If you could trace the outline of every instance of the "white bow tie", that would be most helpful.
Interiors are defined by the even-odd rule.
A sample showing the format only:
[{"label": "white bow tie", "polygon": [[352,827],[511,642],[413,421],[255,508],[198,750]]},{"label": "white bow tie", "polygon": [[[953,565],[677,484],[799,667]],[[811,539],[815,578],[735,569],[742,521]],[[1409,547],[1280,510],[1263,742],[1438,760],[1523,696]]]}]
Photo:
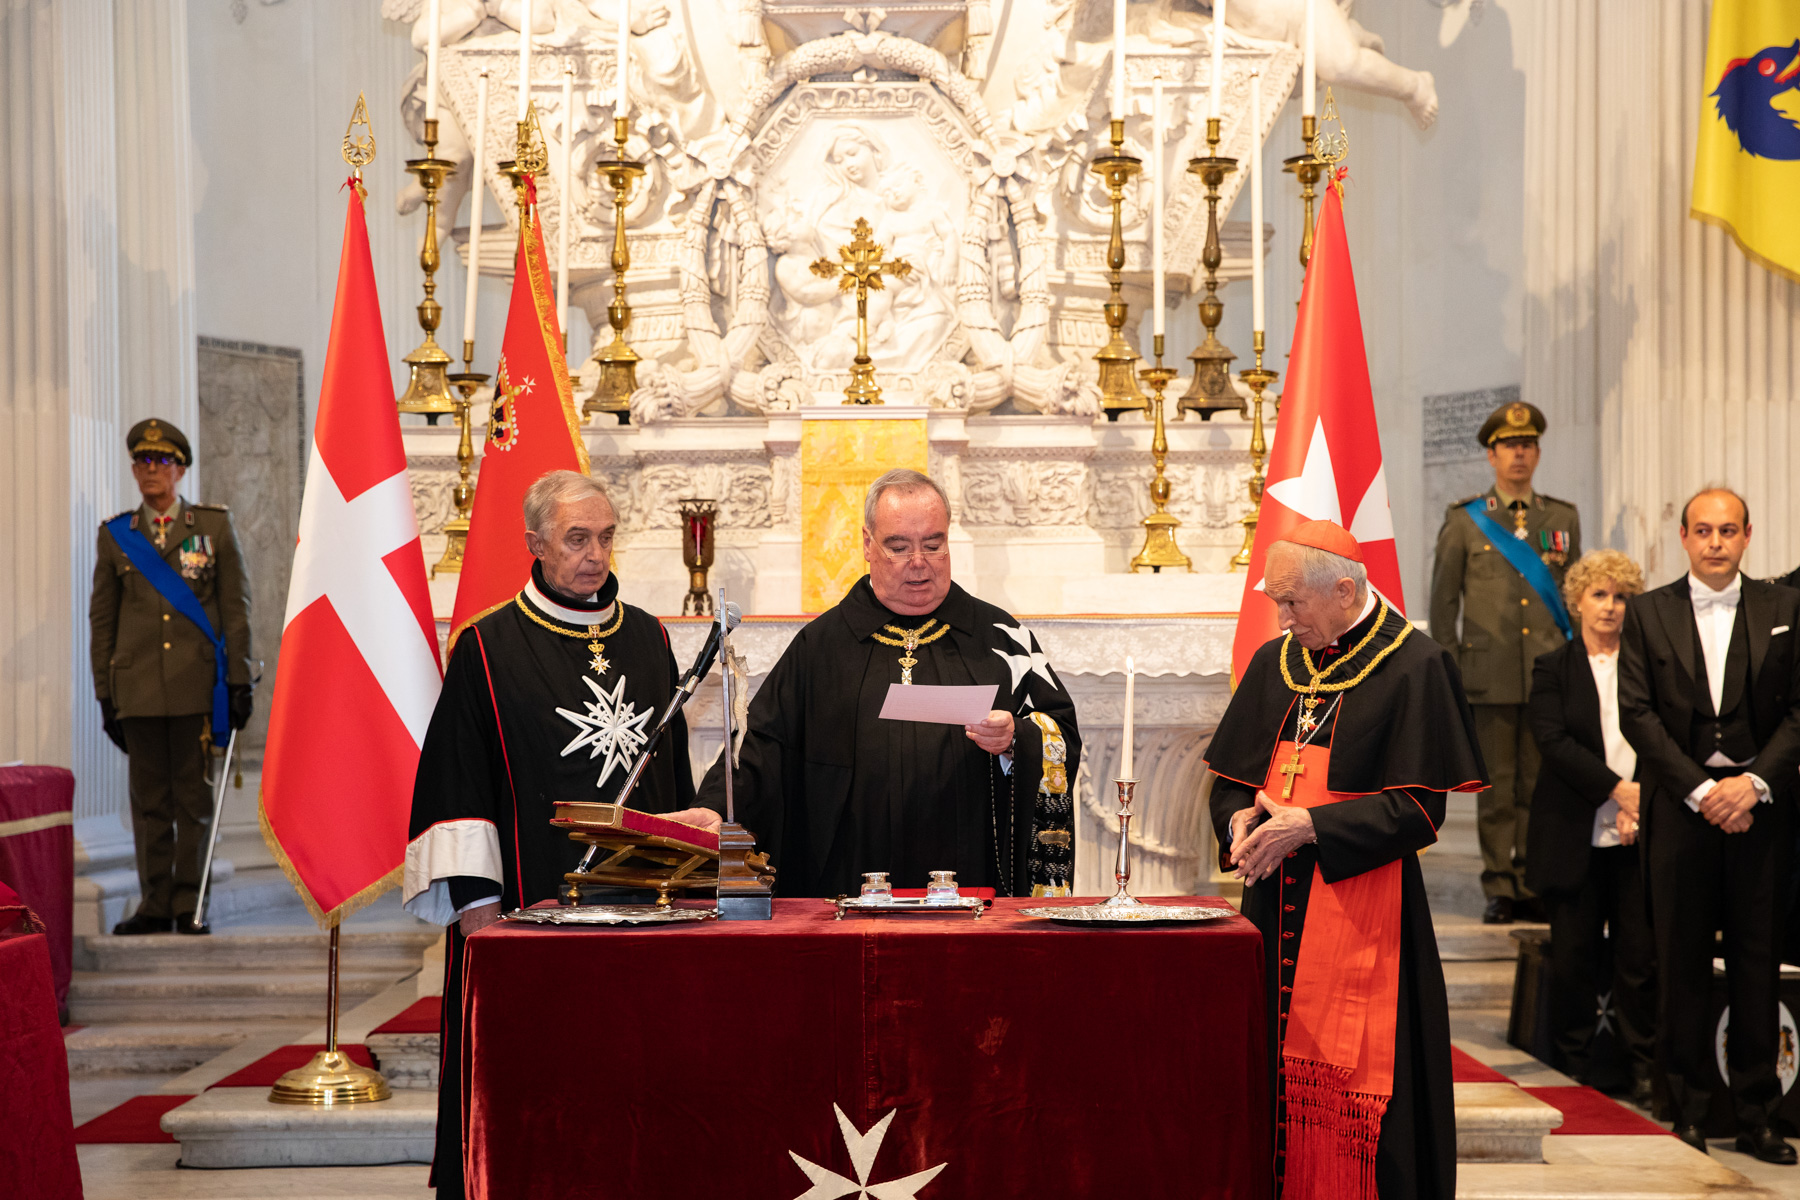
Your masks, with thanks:
[{"label": "white bow tie", "polygon": [[1703,615],[1716,611],[1726,611],[1735,610],[1740,601],[1740,589],[1735,585],[1723,591],[1714,591],[1710,589],[1696,588],[1691,591],[1691,601],[1696,615]]}]

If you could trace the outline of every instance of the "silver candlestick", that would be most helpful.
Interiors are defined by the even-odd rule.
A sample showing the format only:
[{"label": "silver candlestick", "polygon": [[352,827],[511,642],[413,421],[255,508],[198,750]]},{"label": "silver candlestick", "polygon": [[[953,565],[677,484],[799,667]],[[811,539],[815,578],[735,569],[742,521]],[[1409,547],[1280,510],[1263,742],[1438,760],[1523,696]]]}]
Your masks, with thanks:
[{"label": "silver candlestick", "polygon": [[1133,779],[1116,779],[1112,782],[1117,790],[1119,829],[1119,844],[1115,875],[1117,889],[1114,895],[1104,902],[1105,908],[1140,907],[1140,902],[1129,893],[1128,887],[1131,876],[1129,844],[1129,827],[1133,815],[1132,808],[1137,781]]}]

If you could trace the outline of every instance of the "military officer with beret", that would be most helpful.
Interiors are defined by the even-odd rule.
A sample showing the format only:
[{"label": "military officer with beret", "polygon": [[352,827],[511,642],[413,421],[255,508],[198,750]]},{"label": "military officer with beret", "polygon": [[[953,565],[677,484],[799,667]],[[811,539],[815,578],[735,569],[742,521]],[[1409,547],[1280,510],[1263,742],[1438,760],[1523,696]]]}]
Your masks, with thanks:
[{"label": "military officer with beret", "polygon": [[207,933],[192,921],[212,820],[212,798],[206,778],[210,746],[222,747],[230,729],[242,729],[251,716],[250,591],[230,515],[224,507],[185,502],[176,488],[194,458],[187,437],[167,420],[151,419],[134,424],[126,439],[142,504],[101,524],[90,606],[92,669],[106,733],[129,757],[129,786],[141,897],[136,913],[113,928],[116,935],[162,932]]},{"label": "military officer with beret", "polygon": [[1478,438],[1494,471],[1495,483],[1487,492],[1450,504],[1437,540],[1430,603],[1430,631],[1457,658],[1493,786],[1478,796],[1478,824],[1483,860],[1484,922],[1505,923],[1519,917],[1542,920],[1538,904],[1524,885],[1528,814],[1540,758],[1525,716],[1535,658],[1565,643],[1573,629],[1559,591],[1566,568],[1581,556],[1579,514],[1573,505],[1534,491],[1532,484],[1546,422],[1538,407],[1517,401],[1498,407],[1481,426]]}]

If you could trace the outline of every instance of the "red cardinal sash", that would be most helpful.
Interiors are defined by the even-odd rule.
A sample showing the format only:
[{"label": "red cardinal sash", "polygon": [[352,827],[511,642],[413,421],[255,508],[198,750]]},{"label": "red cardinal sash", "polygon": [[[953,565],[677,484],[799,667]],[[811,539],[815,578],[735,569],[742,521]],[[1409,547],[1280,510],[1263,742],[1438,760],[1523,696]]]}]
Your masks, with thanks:
[{"label": "red cardinal sash", "polygon": [[[1401,934],[1401,865],[1398,861],[1332,884],[1314,868],[1282,1042],[1281,1081],[1285,1107],[1286,1149],[1283,1196],[1308,1200],[1377,1197],[1374,1167],[1380,1124],[1393,1090]],[[1313,809],[1353,797],[1327,790],[1329,748],[1298,747],[1300,772],[1292,774],[1292,796],[1282,803]],[[1296,744],[1287,740],[1277,746],[1271,779],[1295,762]],[[1265,791],[1274,800],[1282,789],[1266,783]]]}]

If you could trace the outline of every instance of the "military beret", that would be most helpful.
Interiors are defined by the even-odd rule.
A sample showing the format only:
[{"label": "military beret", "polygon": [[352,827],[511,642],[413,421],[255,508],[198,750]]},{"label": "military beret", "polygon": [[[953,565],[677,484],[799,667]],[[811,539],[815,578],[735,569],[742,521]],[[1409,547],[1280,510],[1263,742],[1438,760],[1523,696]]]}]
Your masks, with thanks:
[{"label": "military beret", "polygon": [[1547,423],[1541,410],[1534,405],[1520,401],[1513,401],[1496,408],[1483,423],[1478,434],[1478,443],[1485,448],[1501,440],[1539,438],[1544,433]]},{"label": "military beret", "polygon": [[173,455],[182,467],[191,466],[193,459],[190,443],[183,433],[171,423],[157,418],[150,418],[134,424],[128,433],[126,439],[129,453],[134,457],[140,453],[159,453]]}]

